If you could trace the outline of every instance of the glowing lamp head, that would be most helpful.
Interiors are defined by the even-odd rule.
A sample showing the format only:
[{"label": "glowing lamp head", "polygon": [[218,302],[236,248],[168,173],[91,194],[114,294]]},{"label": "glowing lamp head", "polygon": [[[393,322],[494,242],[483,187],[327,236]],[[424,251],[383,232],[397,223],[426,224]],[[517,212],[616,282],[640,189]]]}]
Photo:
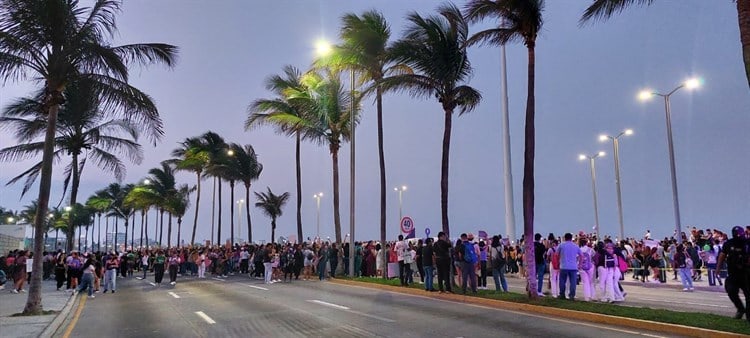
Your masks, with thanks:
[{"label": "glowing lamp head", "polygon": [[609,136],[605,134],[601,134],[599,137],[599,141],[602,142],[607,141],[609,138]]},{"label": "glowing lamp head", "polygon": [[323,57],[323,56],[327,56],[331,53],[333,49],[331,44],[327,41],[323,39],[320,39],[315,42],[315,50],[317,55]]},{"label": "glowing lamp head", "polygon": [[587,158],[587,156],[583,154],[579,154],[578,159],[582,161],[582,160],[586,160]]},{"label": "glowing lamp head", "polygon": [[633,130],[631,129],[627,129],[624,131],[624,135],[631,135],[633,134]]},{"label": "glowing lamp head", "polygon": [[649,90],[643,90],[639,92],[638,96],[639,100],[644,101],[648,100],[654,96],[653,92]]},{"label": "glowing lamp head", "polygon": [[143,182],[143,184],[148,185],[152,182],[148,179],[145,179]]},{"label": "glowing lamp head", "polygon": [[72,207],[71,206],[67,206],[63,209],[65,209],[65,211],[71,211],[72,209]]},{"label": "glowing lamp head", "polygon": [[10,223],[14,222],[14,218],[12,217],[8,217],[7,220],[8,223]]},{"label": "glowing lamp head", "polygon": [[601,151],[596,154],[600,157],[602,157],[606,155],[606,153],[602,151]]},{"label": "glowing lamp head", "polygon": [[227,155],[232,156],[234,155],[234,151],[232,150],[228,150],[227,153]]},{"label": "glowing lamp head", "polygon": [[692,78],[687,80],[686,80],[684,84],[685,88],[690,89],[695,89],[701,86],[701,80],[698,78]]}]

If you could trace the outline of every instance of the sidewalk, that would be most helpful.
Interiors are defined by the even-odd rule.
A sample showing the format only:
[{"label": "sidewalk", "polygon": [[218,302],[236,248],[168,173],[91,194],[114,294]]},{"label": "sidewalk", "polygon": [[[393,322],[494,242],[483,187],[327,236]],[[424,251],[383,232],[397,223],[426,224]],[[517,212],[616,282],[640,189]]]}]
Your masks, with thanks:
[{"label": "sidewalk", "polygon": [[[681,281],[679,279],[675,280],[674,277],[674,272],[668,271],[667,276],[666,283],[653,283],[650,278],[648,282],[643,282],[633,279],[633,273],[629,272],[625,275],[625,279],[621,281],[621,284],[631,286],[641,286],[645,288],[668,288],[682,290],[683,288]],[[699,291],[720,292],[724,293],[725,291],[724,287],[717,284],[711,287],[708,283],[708,278],[704,272],[700,281],[693,281],[693,285],[694,289]]]},{"label": "sidewalk", "polygon": [[[53,280],[42,281],[42,299],[43,309],[46,311],[52,310],[58,312],[54,314],[38,316],[22,316],[12,317],[12,315],[22,312],[28,297],[28,293],[13,294],[9,290],[13,286],[6,283],[6,288],[0,291],[0,326],[2,329],[0,336],[17,338],[26,337],[40,337],[48,326],[56,319],[58,314],[64,309],[71,297],[71,293],[55,290],[56,282]],[[28,284],[25,288],[28,292]]]}]

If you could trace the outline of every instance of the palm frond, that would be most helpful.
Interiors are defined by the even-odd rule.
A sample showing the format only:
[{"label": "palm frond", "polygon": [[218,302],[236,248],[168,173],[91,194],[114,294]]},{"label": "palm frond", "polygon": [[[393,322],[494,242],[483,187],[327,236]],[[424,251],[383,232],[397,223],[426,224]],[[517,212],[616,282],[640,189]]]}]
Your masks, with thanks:
[{"label": "palm frond", "polygon": [[592,4],[585,10],[579,22],[580,26],[585,25],[586,23],[598,21],[603,21],[610,18],[614,15],[620,13],[629,7],[634,6],[648,6],[652,4],[654,0],[594,0]]}]

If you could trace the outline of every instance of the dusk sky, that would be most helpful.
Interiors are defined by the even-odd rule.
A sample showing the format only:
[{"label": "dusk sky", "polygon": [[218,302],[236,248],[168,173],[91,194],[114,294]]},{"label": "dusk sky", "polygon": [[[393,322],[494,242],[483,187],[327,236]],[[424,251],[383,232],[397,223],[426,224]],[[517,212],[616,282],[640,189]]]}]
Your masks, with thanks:
[{"label": "dusk sky", "polygon": [[[681,90],[672,97],[672,116],[682,225],[728,230],[735,225],[750,225],[750,89],[743,71],[736,7],[732,0],[655,1],[651,7],[634,7],[608,21],[578,27],[578,19],[590,0],[547,0],[544,27],[536,43],[536,232],[561,234],[565,232],[590,231],[594,222],[589,165],[578,160],[578,153],[608,152],[597,164],[601,234],[619,233],[611,143],[600,143],[597,135],[632,128],[635,134],[622,139],[620,150],[623,205],[627,236],[640,236],[649,228],[655,237],[671,236],[674,226],[664,109],[661,99],[641,103],[636,96],[644,87],[666,93],[693,75],[703,78],[703,86],[695,91]],[[230,142],[253,145],[265,170],[252,189],[293,194],[278,222],[277,236],[296,234],[295,201],[294,139],[275,134],[272,129],[243,130],[247,106],[255,99],[273,97],[263,86],[264,79],[290,64],[306,71],[314,57],[314,42],[321,37],[336,42],[342,14],[379,9],[391,24],[392,42],[400,38],[410,10],[425,15],[434,14],[438,1],[313,1],[245,1],[127,0],[118,21],[119,33],[114,43],[163,42],[180,46],[179,62],[173,70],[156,67],[132,70],[131,83],[155,98],[167,132],[156,148],[141,139],[146,157],[141,165],[129,164],[125,184],[143,179],[150,168],[158,166],[183,139],[213,130]],[[484,231],[505,234],[500,101],[500,48],[478,47],[468,50],[474,72],[469,84],[483,93],[483,101],[475,111],[454,119],[450,163],[449,214],[452,233]],[[403,213],[413,217],[420,236],[428,226],[436,233],[440,227],[440,166],[443,114],[437,100],[414,99],[402,94],[384,95],[384,124],[388,198],[388,239],[398,235],[398,195],[392,187],[405,185]],[[356,240],[379,238],[379,188],[375,105],[370,98],[363,103],[363,119],[357,130]],[[334,238],[331,163],[328,148],[307,143],[302,148],[303,229],[306,237],[315,235],[315,193],[324,192],[321,204],[321,236]],[[516,223],[516,234],[522,234],[523,127],[526,96],[527,48],[519,44],[507,47],[510,117]],[[0,164],[0,207],[20,209],[38,196],[38,184],[20,201],[21,184],[6,186],[7,181],[29,167],[33,161]],[[349,233],[349,146],[344,144],[340,157],[342,234]],[[89,164],[83,173],[79,196],[81,201],[116,179]],[[210,239],[211,217],[211,180],[204,180],[197,239]],[[0,91],[0,107],[33,91],[33,82],[6,83]],[[270,239],[270,220],[252,207],[253,239]],[[61,199],[63,163],[54,167],[51,206]],[[223,235],[229,234],[229,188],[225,186]],[[193,219],[192,207],[183,221],[183,238],[188,238]],[[8,131],[0,132],[0,148],[17,144]],[[194,175],[181,172],[179,182],[195,184]],[[488,21],[472,28],[472,33],[496,23]],[[244,187],[236,188],[236,201],[244,196]],[[247,238],[246,221],[243,216],[242,238]]]}]

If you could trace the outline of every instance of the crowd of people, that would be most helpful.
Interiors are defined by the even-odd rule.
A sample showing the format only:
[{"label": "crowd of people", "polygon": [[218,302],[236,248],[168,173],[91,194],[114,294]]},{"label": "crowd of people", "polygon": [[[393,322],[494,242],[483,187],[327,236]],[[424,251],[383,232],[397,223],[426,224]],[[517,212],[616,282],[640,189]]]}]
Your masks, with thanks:
[{"label": "crowd of people", "polygon": [[[750,228],[735,227],[732,231],[733,238],[742,238],[747,257],[738,257],[743,251],[730,249],[740,245],[717,229],[693,230],[682,234],[681,244],[674,238],[653,241],[649,231],[641,240],[601,238],[582,232],[560,236],[535,234],[531,259],[535,262],[537,289],[526,291],[563,299],[576,299],[577,285],[583,287],[583,301],[623,302],[627,294],[620,283],[630,273],[632,279],[647,283],[666,283],[670,273],[683,284],[683,291],[694,291],[693,281],[702,280],[704,272],[710,286],[724,285],[740,314],[749,311],[736,296],[740,290],[750,297],[750,243]],[[247,275],[269,284],[297,280],[325,279],[349,274],[350,252],[348,243],[342,244],[316,241],[311,243],[276,243],[205,247],[154,248],[119,252],[43,252],[43,279],[56,279],[57,290],[75,292],[86,291],[89,297],[100,291],[116,293],[117,278],[147,279],[147,272],[153,272],[155,287],[160,287],[167,272],[170,285],[176,285],[178,276],[189,275],[205,278],[208,271],[215,279],[237,274]],[[417,277],[426,291],[452,293],[455,287],[464,293],[487,289],[487,280],[492,277],[496,292],[508,292],[506,275],[515,274],[525,277],[525,238],[511,242],[499,235],[477,239],[472,233],[462,234],[453,242],[441,231],[437,238],[405,239],[401,236],[395,241],[382,244],[375,241],[354,242],[354,276],[398,278],[402,286],[409,286]],[[14,280],[10,292],[21,293],[30,274],[30,251],[17,250],[0,259],[0,289],[4,288],[5,280]]]}]

